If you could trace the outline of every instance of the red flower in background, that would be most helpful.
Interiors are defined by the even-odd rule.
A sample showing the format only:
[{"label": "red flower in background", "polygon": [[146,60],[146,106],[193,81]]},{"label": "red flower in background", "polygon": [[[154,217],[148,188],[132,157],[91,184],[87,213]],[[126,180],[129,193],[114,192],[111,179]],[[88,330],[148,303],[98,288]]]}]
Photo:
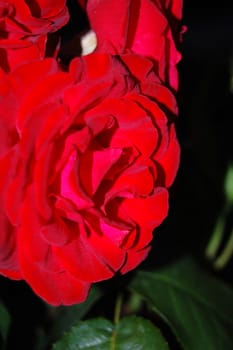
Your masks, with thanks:
[{"label": "red flower in background", "polygon": [[148,98],[142,91],[150,90],[151,83],[157,87],[158,96],[167,96],[167,109],[176,110],[174,99],[149,73],[148,88],[146,79],[140,85],[118,59],[105,54],[96,54],[74,60],[71,64],[69,73],[61,72],[55,60],[50,59],[22,66],[3,79],[3,107],[1,111],[2,135],[9,135],[2,142],[0,152],[1,200],[3,228],[3,242],[0,263],[1,273],[9,277],[25,279],[38,294],[51,304],[69,304],[84,301],[91,283],[110,278],[118,271],[125,273],[138,265],[148,254],[153,229],[159,225],[168,214],[168,187],[173,181],[179,163],[179,149],[172,119],[168,118],[154,98]]},{"label": "red flower in background", "polygon": [[120,0],[116,1],[102,0],[89,0],[87,1],[81,1],[82,6],[86,2],[86,9],[92,30],[96,33],[98,40],[97,52],[113,54],[121,54],[132,53],[144,56],[149,58],[153,61],[155,70],[161,80],[175,89],[177,89],[178,81],[176,65],[180,59],[180,54],[176,47],[176,42],[179,41],[180,32],[178,24],[181,16],[182,6],[182,0],[173,1],[169,0]]},{"label": "red flower in background", "polygon": [[21,0],[12,0],[6,1],[2,0],[0,3],[0,67],[4,69],[6,72],[13,69],[21,64],[34,60],[39,60],[44,58],[46,49],[47,35],[49,33],[55,32],[66,24],[69,18],[65,0],[60,0],[56,1],[34,0],[27,1]]}]

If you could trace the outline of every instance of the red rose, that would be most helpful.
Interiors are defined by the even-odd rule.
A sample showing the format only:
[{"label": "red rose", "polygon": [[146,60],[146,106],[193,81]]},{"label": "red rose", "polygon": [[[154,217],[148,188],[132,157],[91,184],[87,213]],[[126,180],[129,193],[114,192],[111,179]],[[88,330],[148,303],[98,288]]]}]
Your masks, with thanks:
[{"label": "red rose", "polygon": [[88,0],[86,6],[91,27],[97,35],[98,46],[96,52],[115,54],[135,53],[152,59],[154,63],[154,68],[162,81],[170,85],[172,88],[177,89],[178,81],[176,65],[180,59],[180,54],[176,48],[175,41],[179,33],[177,26],[177,21],[181,16],[182,4],[181,0],[172,1],[168,0],[119,0],[115,1],[103,0]]},{"label": "red rose", "polygon": [[[0,272],[8,277],[25,279],[39,295],[51,304],[71,304],[85,299],[91,283],[110,278],[118,271],[124,273],[137,266],[148,254],[153,229],[159,225],[168,213],[168,187],[172,182],[176,173],[179,160],[179,150],[172,118],[166,116],[158,103],[144,95],[143,91],[150,91],[150,85],[154,84],[165,108],[167,98],[169,110],[175,110],[174,101],[170,93],[150,77],[147,83],[140,84],[131,75],[119,59],[103,54],[93,54],[73,61],[68,73],[61,72],[55,60],[51,59],[25,65],[17,69],[6,78],[9,87],[4,92],[3,104],[7,114],[0,112],[3,127],[9,136],[1,146],[0,171],[2,187],[1,194],[3,229],[2,243],[7,254],[0,254]],[[144,74],[135,68],[135,75]]]},{"label": "red rose", "polygon": [[65,25],[68,20],[68,12],[65,5],[66,1],[64,0],[53,1],[37,0],[28,1],[20,0],[11,0],[7,1],[0,1],[0,67],[7,71],[11,70],[21,64],[30,61],[44,58],[47,38],[47,34],[56,31],[60,28]]}]

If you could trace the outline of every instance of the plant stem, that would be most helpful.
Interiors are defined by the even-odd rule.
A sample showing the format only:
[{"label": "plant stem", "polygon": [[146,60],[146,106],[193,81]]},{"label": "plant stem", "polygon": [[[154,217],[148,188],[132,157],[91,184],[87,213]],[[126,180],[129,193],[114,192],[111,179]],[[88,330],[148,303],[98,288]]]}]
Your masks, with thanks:
[{"label": "plant stem", "polygon": [[[117,325],[119,323],[121,311],[122,305],[123,297],[122,293],[119,293],[117,297],[116,303],[115,306],[114,316],[114,320],[115,328]],[[116,327],[112,334],[111,345],[111,350],[115,350],[116,344],[116,338],[117,332]]]},{"label": "plant stem", "polygon": [[224,249],[220,255],[215,261],[214,263],[214,267],[217,269],[222,269],[228,262],[232,256],[233,254],[233,231],[232,229],[230,236],[230,237],[227,243],[224,248]]},{"label": "plant stem", "polygon": [[207,258],[211,259],[212,261],[216,255],[219,248],[224,234],[225,220],[225,215],[224,210],[219,216],[217,221],[212,235],[209,242],[208,243],[205,254],[206,254]]},{"label": "plant stem", "polygon": [[122,304],[123,298],[122,294],[120,293],[117,297],[115,308],[114,317],[114,324],[117,325],[119,323],[121,311]]}]

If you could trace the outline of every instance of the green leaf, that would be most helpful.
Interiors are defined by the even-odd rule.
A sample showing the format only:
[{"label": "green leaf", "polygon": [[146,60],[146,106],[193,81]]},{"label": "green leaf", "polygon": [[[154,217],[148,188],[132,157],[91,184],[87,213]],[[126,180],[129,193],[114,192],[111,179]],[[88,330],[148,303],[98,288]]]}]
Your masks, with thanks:
[{"label": "green leaf", "polygon": [[163,318],[170,326],[185,350],[217,350],[221,349],[228,350],[232,350],[233,318],[233,291],[227,286],[205,272],[191,259],[184,259],[173,265],[156,272],[139,272],[131,283],[130,289],[140,294],[151,305],[153,310]]},{"label": "green leaf", "polygon": [[2,340],[5,342],[7,337],[9,327],[10,323],[10,317],[8,312],[5,307],[1,304],[0,305],[0,332]]},{"label": "green leaf", "polygon": [[225,193],[226,202],[230,205],[232,205],[233,203],[233,165],[231,162],[229,165],[226,173],[224,185]]},{"label": "green leaf", "polygon": [[133,350],[169,350],[167,343],[162,336],[160,332],[151,322],[140,317],[132,316],[120,320],[118,324],[114,325],[108,320],[101,318],[80,322],[77,326],[72,328],[70,332],[65,335],[61,341],[54,345],[53,350]]},{"label": "green leaf", "polygon": [[151,322],[140,317],[132,316],[124,319],[118,324],[116,331],[116,344],[115,349],[118,350],[163,350],[167,350],[169,349],[168,345],[166,341],[162,336],[160,332]]}]

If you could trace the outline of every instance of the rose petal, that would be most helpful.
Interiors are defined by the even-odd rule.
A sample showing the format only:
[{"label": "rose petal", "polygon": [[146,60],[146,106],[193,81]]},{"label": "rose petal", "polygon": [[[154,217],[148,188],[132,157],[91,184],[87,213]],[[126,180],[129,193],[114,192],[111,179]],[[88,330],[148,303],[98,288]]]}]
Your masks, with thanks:
[{"label": "rose petal", "polygon": [[139,251],[129,250],[127,254],[127,257],[125,263],[121,269],[120,271],[123,275],[124,274],[137,267],[142,261],[146,259],[151,248],[150,247],[146,247],[145,249]]},{"label": "rose petal", "polygon": [[98,40],[97,52],[107,52],[111,54],[116,53],[120,51],[120,53],[125,46],[125,43],[127,35],[128,25],[128,14],[129,10],[130,0],[120,0],[116,1],[102,0],[97,1],[93,0],[89,0],[87,3],[87,10],[90,23],[92,30],[96,33]]},{"label": "rose petal", "polygon": [[79,210],[86,208],[89,208],[93,206],[93,202],[91,198],[87,194],[84,189],[84,188],[81,184],[79,176],[80,168],[78,156],[76,152],[73,152],[70,156],[68,161],[62,171],[61,176],[61,192],[62,196],[71,200]]},{"label": "rose petal", "polygon": [[153,195],[143,198],[127,198],[122,201],[119,207],[119,217],[125,218],[127,222],[128,221],[132,221],[137,224],[141,227],[145,227],[149,226],[154,227],[158,226],[164,219],[167,215],[168,209],[168,193],[166,189],[162,188],[156,188]]},{"label": "rose petal", "polygon": [[[87,226],[83,226],[82,230],[78,239],[67,245],[61,248],[55,248],[55,254],[65,268],[73,275],[81,280],[91,282],[95,282],[112,277],[115,271],[119,269],[124,261],[125,256],[125,252],[119,248],[107,237],[98,233],[89,225]],[[90,224],[93,225],[93,220]]]},{"label": "rose petal", "polygon": [[162,166],[165,178],[165,183],[166,187],[170,187],[173,182],[177,172],[180,160],[180,147],[177,139],[175,129],[173,124],[170,129],[169,142],[169,144],[166,152],[160,160],[159,159],[159,164]]},{"label": "rose petal", "polygon": [[83,302],[86,298],[89,290],[90,285],[75,278],[67,272],[65,271],[59,273],[55,273],[45,270],[40,264],[31,262],[21,251],[20,257],[20,261],[23,275],[24,279],[28,282],[32,289],[43,299],[48,303],[57,306],[62,304],[65,305],[70,305]]},{"label": "rose petal", "polygon": [[106,174],[110,169],[119,159],[122,153],[122,149],[113,148],[109,148],[111,149],[106,149],[102,151],[87,152],[83,155],[80,156],[80,178],[83,185],[86,191],[90,196],[94,194],[97,190],[101,182]]}]

